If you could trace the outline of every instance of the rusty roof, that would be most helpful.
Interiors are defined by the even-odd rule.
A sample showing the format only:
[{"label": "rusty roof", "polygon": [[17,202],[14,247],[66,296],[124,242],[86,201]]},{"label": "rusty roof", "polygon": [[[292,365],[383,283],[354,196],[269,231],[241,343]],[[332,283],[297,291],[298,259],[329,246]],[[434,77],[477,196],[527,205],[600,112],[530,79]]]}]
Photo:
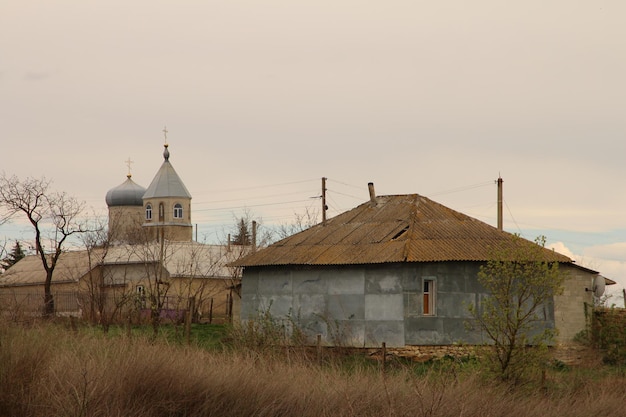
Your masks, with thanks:
[{"label": "rusty roof", "polygon": [[[495,248],[503,249],[518,244],[536,244],[525,239],[514,239],[514,235],[496,228],[488,224],[449,208],[418,194],[375,196],[375,203],[369,201],[326,221],[275,243],[266,248],[242,258],[231,265],[237,266],[326,265],[373,264],[407,262],[469,261],[487,261]],[[564,263],[573,263],[569,257],[545,248],[547,259]]]}]

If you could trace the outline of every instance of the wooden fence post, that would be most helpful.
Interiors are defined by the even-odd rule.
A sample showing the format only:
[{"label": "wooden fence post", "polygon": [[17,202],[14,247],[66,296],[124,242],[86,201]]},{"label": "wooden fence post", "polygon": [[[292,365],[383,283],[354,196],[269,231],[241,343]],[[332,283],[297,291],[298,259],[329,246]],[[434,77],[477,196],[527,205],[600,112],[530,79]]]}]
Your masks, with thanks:
[{"label": "wooden fence post", "polygon": [[191,324],[193,317],[193,313],[195,309],[195,298],[193,297],[189,297],[188,302],[188,307],[187,312],[185,316],[185,335],[188,346],[191,342]]},{"label": "wooden fence post", "polygon": [[382,372],[384,373],[386,370],[386,344],[384,341],[382,344]]},{"label": "wooden fence post", "polygon": [[132,313],[129,311],[127,319],[127,324],[126,329],[127,337],[129,338],[131,337],[131,333],[132,325],[131,327],[132,321]]},{"label": "wooden fence post", "polygon": [[229,324],[230,323],[232,323],[232,317],[233,303],[233,299],[232,294],[229,294],[228,305],[228,312],[227,316]]},{"label": "wooden fence post", "polygon": [[321,338],[321,334],[317,334],[317,345],[316,343],[317,349],[317,361],[321,366],[322,360],[322,353]]}]

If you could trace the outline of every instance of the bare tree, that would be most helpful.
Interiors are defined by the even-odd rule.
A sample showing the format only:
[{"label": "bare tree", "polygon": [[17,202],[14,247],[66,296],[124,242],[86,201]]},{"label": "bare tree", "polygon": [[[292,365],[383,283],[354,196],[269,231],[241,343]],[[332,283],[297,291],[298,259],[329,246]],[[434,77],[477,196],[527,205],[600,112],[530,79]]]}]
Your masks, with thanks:
[{"label": "bare tree", "polygon": [[292,223],[285,224],[281,224],[278,229],[277,232],[279,239],[283,239],[300,232],[305,230],[319,223],[319,210],[313,208],[307,207],[304,213],[294,213],[294,219]]},{"label": "bare tree", "polygon": [[[170,272],[174,272],[177,276],[176,283],[176,289],[178,308],[182,310],[193,307],[192,318],[202,311],[212,313],[213,301],[220,297],[224,297],[234,285],[230,269],[226,266],[235,250],[228,251],[227,246],[217,245],[208,245],[196,243],[187,243],[180,247],[180,252],[169,266]],[[234,245],[230,248],[244,248]]]},{"label": "bare tree", "polygon": [[[51,181],[44,178],[38,179],[30,177],[22,180],[15,176],[8,177],[3,173],[0,177],[0,205],[5,209],[6,213],[0,222],[5,221],[14,216],[22,215],[26,217],[34,229],[35,239],[35,250],[41,261],[46,274],[44,285],[44,316],[48,317],[54,314],[54,302],[51,290],[51,286],[55,268],[63,250],[63,246],[69,237],[75,234],[85,232],[87,228],[85,223],[79,217],[85,204],[62,192],[55,192],[50,189]],[[52,244],[51,251],[47,253],[44,248],[44,242],[48,238]]]},{"label": "bare tree", "polygon": [[164,239],[164,234],[157,231],[158,240],[153,239],[149,232],[142,230],[141,237],[132,245],[128,246],[132,258],[137,260],[142,266],[142,274],[143,278],[140,281],[143,288],[143,295],[149,303],[150,313],[150,321],[153,328],[153,334],[156,338],[158,334],[162,319],[162,314],[167,307],[167,300],[171,285],[170,275],[165,266],[173,254],[173,249],[170,241]]},{"label": "bare tree", "polygon": [[[104,333],[108,332],[110,325],[117,319],[121,319],[124,312],[130,312],[132,303],[135,299],[135,291],[131,285],[131,253],[126,246],[112,246],[105,222],[101,219],[97,219],[97,227],[82,235],[81,239],[85,248],[88,261],[88,273],[81,284],[81,299],[86,310],[85,314],[92,323],[100,325]],[[114,217],[108,220],[114,222],[118,219]]]}]

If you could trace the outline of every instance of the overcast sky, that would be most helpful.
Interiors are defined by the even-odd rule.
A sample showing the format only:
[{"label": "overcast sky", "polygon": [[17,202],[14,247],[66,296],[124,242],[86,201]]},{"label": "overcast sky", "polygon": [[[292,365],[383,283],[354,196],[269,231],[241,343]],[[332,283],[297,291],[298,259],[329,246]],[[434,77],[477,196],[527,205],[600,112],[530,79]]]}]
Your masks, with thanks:
[{"label": "overcast sky", "polygon": [[[127,169],[124,161],[131,157],[133,180],[147,188],[163,159],[163,127],[167,125],[172,163],[193,196],[192,219],[203,236],[212,241],[245,207],[268,226],[293,221],[294,214],[318,207],[322,177],[328,177],[329,218],[368,200],[367,183],[373,181],[378,195],[418,193],[495,226],[497,175],[504,179],[505,229],[531,239],[542,234],[565,254],[619,282],[613,291],[626,287],[626,24],[626,2],[615,0],[500,1],[338,0],[70,1],[0,0],[0,170],[20,177],[43,176],[53,180],[55,188],[76,196],[96,212],[106,213],[105,193],[125,180]],[[0,237],[29,239],[28,229],[16,223],[0,226]]]}]

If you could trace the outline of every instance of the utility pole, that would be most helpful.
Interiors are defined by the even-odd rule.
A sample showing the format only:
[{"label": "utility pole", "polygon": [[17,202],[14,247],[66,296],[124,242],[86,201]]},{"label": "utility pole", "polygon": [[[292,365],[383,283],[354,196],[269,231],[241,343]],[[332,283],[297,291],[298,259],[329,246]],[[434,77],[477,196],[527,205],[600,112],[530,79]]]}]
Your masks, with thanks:
[{"label": "utility pole", "polygon": [[497,226],[498,230],[503,231],[503,189],[502,191],[503,185],[503,181],[500,175],[497,181]]},{"label": "utility pole", "polygon": [[326,221],[326,212],[328,208],[326,204],[326,182],[327,178],[326,177],[322,177],[322,224],[325,225]]},{"label": "utility pole", "polygon": [[251,241],[252,247],[252,252],[256,252],[257,246],[257,223],[254,219],[252,222],[252,239],[251,237],[252,243]]}]

